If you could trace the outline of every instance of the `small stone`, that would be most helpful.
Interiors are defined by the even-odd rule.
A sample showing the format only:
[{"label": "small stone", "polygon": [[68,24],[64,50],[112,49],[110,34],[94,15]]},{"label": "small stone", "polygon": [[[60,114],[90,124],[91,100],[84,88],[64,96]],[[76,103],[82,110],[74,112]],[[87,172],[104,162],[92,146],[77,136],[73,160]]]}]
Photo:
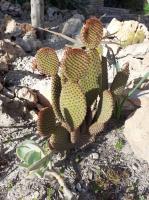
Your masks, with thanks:
[{"label": "small stone", "polygon": [[99,154],[97,153],[92,153],[92,157],[94,160],[98,160],[99,158]]},{"label": "small stone", "polygon": [[89,179],[92,180],[93,178],[93,172],[91,171],[89,171],[88,174]]},{"label": "small stone", "polygon": [[80,193],[82,189],[81,187],[81,184],[79,183],[76,184],[76,188]]},{"label": "small stone", "polygon": [[133,170],[136,171],[138,170],[138,167],[136,163],[135,162],[132,166]]},{"label": "small stone", "polygon": [[33,110],[32,109],[29,113],[31,117],[31,118],[33,121],[37,121],[38,117],[37,113]]}]

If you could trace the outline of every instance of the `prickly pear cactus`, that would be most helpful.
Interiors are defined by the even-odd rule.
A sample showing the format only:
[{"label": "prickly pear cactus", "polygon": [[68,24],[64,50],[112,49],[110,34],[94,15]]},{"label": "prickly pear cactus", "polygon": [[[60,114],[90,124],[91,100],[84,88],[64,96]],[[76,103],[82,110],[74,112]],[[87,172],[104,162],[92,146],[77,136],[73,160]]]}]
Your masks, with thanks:
[{"label": "prickly pear cactus", "polygon": [[43,73],[51,77],[52,84],[51,85],[51,106],[43,109],[39,111],[38,126],[39,135],[48,137],[49,149],[56,151],[64,151],[74,147],[76,145],[83,145],[94,139],[97,134],[103,130],[105,125],[111,117],[114,109],[114,97],[121,94],[126,84],[128,77],[128,69],[123,70],[117,74],[111,86],[110,91],[108,88],[107,59],[98,51],[98,47],[101,46],[101,42],[103,33],[103,26],[99,19],[94,17],[87,20],[82,28],[80,36],[82,43],[85,48],[74,48],[69,47],[65,48],[64,56],[61,63],[59,61],[55,51],[50,48],[43,48],[37,51],[36,57],[37,68]]}]

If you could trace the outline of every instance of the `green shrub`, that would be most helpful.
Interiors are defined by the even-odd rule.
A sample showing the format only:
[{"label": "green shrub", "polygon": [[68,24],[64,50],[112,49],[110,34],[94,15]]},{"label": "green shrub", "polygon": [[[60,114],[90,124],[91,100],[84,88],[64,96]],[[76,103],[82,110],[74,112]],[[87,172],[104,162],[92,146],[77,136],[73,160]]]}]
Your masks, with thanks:
[{"label": "green shrub", "polygon": [[144,6],[144,13],[145,15],[149,15],[149,4],[147,2]]}]

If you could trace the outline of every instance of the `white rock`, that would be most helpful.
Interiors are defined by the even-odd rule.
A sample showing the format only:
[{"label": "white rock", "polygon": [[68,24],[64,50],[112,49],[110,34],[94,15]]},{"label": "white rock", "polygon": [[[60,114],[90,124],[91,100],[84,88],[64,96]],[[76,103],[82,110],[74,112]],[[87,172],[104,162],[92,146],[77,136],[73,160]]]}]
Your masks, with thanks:
[{"label": "white rock", "polygon": [[99,154],[97,153],[92,153],[92,157],[94,160],[98,160],[99,158]]},{"label": "white rock", "polygon": [[41,80],[41,81],[34,85],[33,89],[37,90],[37,94],[39,103],[44,106],[50,106],[52,102],[51,97],[51,81],[49,80]]},{"label": "white rock", "polygon": [[137,158],[145,160],[149,163],[149,125],[149,102],[148,100],[148,105],[144,106],[145,107],[140,108],[128,118],[125,123],[124,134],[127,140],[135,154]]},{"label": "white rock", "polygon": [[144,54],[145,56],[148,52],[149,54],[149,42],[145,42],[143,43],[135,44],[127,46],[125,49],[121,50],[117,56],[117,58],[121,58],[125,57],[129,55],[132,55],[133,57],[140,58],[144,58]]},{"label": "white rock", "polygon": [[121,29],[122,25],[122,23],[118,20],[115,18],[113,18],[109,25],[108,24],[107,31],[111,34],[113,34],[117,32]]}]

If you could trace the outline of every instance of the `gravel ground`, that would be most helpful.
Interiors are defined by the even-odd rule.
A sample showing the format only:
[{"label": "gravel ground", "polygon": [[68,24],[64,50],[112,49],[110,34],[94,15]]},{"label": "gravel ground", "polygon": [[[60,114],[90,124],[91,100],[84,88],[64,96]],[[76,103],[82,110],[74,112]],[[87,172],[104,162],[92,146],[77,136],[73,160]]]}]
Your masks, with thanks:
[{"label": "gravel ground", "polygon": [[[66,159],[62,159],[62,154],[54,155],[53,160],[57,170],[60,171],[69,187],[78,199],[83,200],[83,199],[87,200],[94,199],[92,200],[101,199],[125,200],[132,199],[138,200],[145,199],[149,199],[149,167],[147,163],[136,159],[125,139],[122,132],[122,128],[116,128],[110,131],[106,130],[98,136],[96,142],[93,143],[81,150],[77,149],[72,151],[67,157]],[[44,179],[39,179],[36,177],[27,175],[27,171],[18,166],[19,162],[15,154],[16,147],[26,138],[31,138],[41,145],[41,141],[36,133],[36,128],[34,123],[32,124],[22,124],[17,128],[6,128],[0,129],[0,183],[0,200],[21,200],[19,199],[27,200],[40,199],[38,200],[49,199],[58,200],[64,198],[57,182],[52,177],[51,180]]]}]

